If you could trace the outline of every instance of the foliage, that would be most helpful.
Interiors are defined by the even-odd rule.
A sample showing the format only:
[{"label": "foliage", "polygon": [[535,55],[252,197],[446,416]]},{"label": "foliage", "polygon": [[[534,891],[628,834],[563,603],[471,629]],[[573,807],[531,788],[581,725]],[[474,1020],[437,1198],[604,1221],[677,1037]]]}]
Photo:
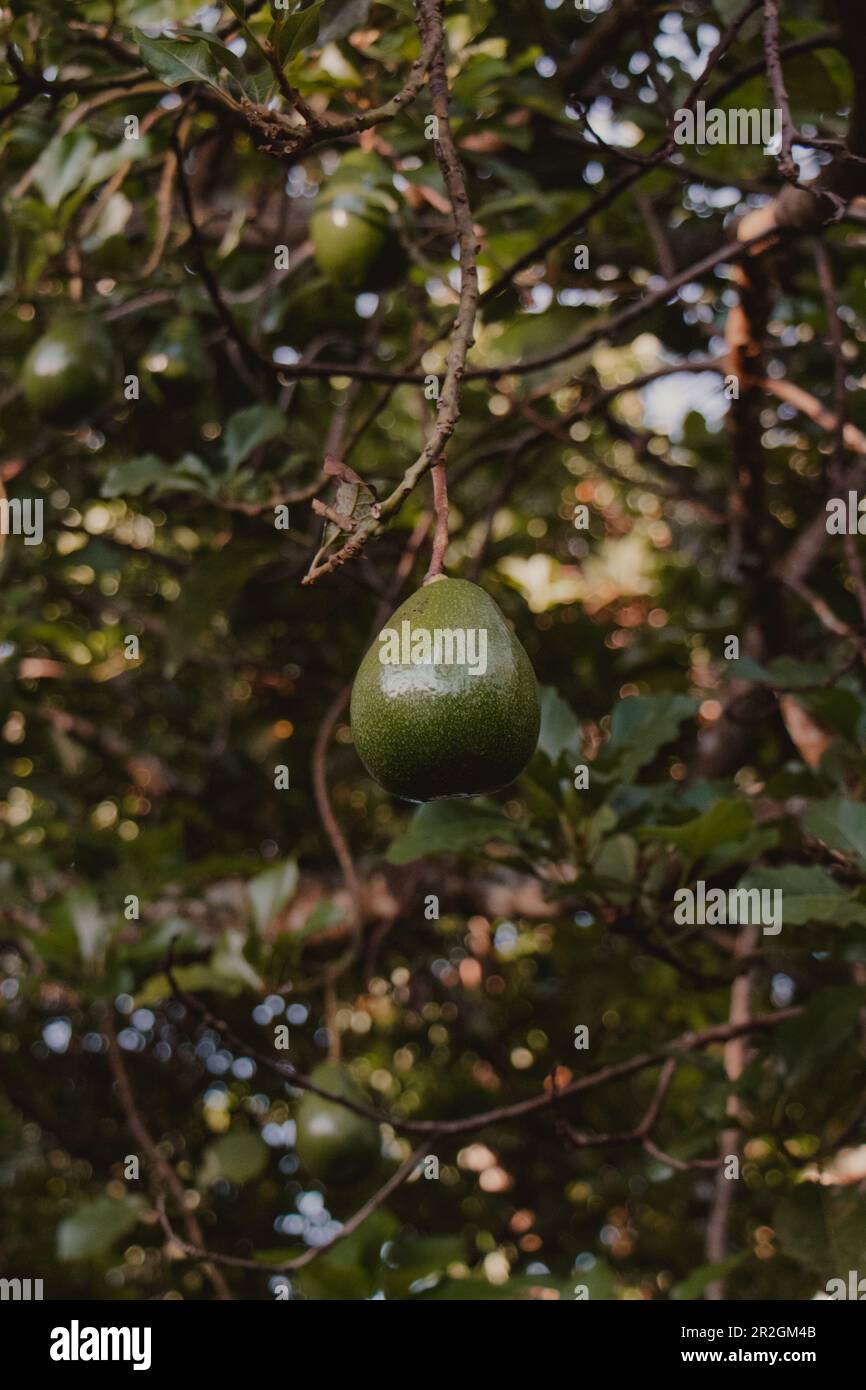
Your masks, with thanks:
[{"label": "foliage", "polygon": [[[774,251],[758,400],[729,398],[720,369],[737,288],[731,258],[682,274],[729,243],[735,218],[764,207],[784,185],[776,157],[757,146],[658,149],[736,7],[720,1],[647,7],[633,27],[615,6],[448,0],[444,9],[451,124],[479,245],[481,303],[447,460],[451,502],[447,572],[479,582],[499,604],[531,657],[544,693],[540,745],[521,780],[497,798],[406,806],[363,774],[339,698],[397,593],[398,566],[431,502],[423,477],[356,559],[302,586],[323,534],[312,500],[370,523],[437,427],[424,379],[444,377],[460,282],[444,151],[426,136],[434,82],[365,131],[362,120],[399,94],[421,49],[410,4],[327,0],[304,4],[10,0],[0,22],[9,71],[0,90],[6,258],[0,289],[0,483],[7,497],[44,503],[44,538],[4,537],[0,623],[0,1081],[0,1275],[44,1277],[47,1298],[214,1297],[206,1266],[167,1238],[155,1202],[164,1197],[178,1238],[196,1246],[163,1169],[188,1190],[206,1247],[264,1265],[223,1271],[235,1298],[498,1298],[698,1298],[721,1279],[728,1298],[810,1298],[862,1258],[866,972],[866,697],[856,540],[827,537],[795,588],[778,576],[851,464],[826,416],[838,408],[826,291],[804,235]],[[310,252],[312,200],[357,143],[384,158],[407,270],[396,287],[357,296],[326,284]],[[387,1113],[381,1170],[353,1191],[327,1187],[302,1170],[293,1144],[300,1091],[282,1065],[312,1072],[335,1039],[370,1107]],[[110,336],[122,387],[80,425],[61,430],[42,421],[20,394],[20,363],[52,322],[88,310]],[[696,883],[783,891],[784,928],[750,943],[750,1014],[770,1019],[746,1038],[738,1072],[720,1042],[682,1037],[727,1023],[743,938],[733,926],[678,926],[673,894]],[[807,0],[781,25],[785,75],[799,132],[844,140],[855,79],[818,0]],[[842,375],[853,389],[866,323],[861,221],[852,215],[820,229],[840,308]],[[761,14],[752,15],[709,75],[708,106],[769,106]],[[415,1173],[350,1234],[294,1272],[269,1272],[329,1238],[414,1151],[417,1121],[437,1122],[438,1181]],[[176,390],[141,365],[172,319],[193,325],[204,369]],[[706,1249],[724,1135],[742,1160],[723,1255]],[[330,707],[321,769],[356,868],[354,885],[321,818],[313,751]],[[653,1101],[667,1054],[677,1062],[646,1146],[632,1134]],[[743,492],[740,454],[757,445],[761,487]],[[824,174],[834,154],[802,145],[802,172]],[[426,539],[403,577],[403,598],[422,581]],[[358,482],[322,472],[326,453],[349,460]],[[485,1124],[482,1113],[540,1097],[539,1106]],[[773,385],[798,383],[818,411],[780,396]],[[866,407],[850,389],[847,423],[866,430]],[[130,1104],[162,1155],[145,1152]],[[728,635],[739,634],[742,661],[725,660]],[[347,538],[330,518],[327,553]]]}]

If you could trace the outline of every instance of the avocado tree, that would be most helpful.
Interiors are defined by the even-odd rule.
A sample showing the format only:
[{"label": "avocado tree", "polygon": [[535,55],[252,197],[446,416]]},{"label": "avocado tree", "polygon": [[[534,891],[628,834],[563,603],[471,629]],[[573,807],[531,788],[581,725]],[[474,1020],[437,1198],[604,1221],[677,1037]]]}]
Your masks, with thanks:
[{"label": "avocado tree", "polygon": [[4,0],[0,92],[0,572],[0,1082],[0,1276],[43,1278],[47,1297],[275,1299],[815,1298],[866,1269],[866,809],[866,589],[861,542],[866,449],[861,346],[866,335],[866,30],[856,0],[610,0],[226,0]]}]

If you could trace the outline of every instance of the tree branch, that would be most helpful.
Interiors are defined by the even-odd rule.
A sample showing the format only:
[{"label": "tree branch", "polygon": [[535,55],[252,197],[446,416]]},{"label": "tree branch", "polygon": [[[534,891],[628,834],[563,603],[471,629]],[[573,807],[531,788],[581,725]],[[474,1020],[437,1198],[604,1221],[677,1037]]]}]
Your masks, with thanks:
[{"label": "tree branch", "polygon": [[[130,1132],[145,1154],[154,1175],[172,1195],[190,1240],[199,1245],[203,1245],[203,1235],[198,1220],[187,1205],[185,1189],[173,1166],[165,1157],[151,1136],[137,1107],[116,1035],[113,1017],[109,1017],[106,1029],[109,1061],[120,1101]],[[229,1299],[231,1295],[222,1274],[208,1264],[205,1271],[219,1299]]]},{"label": "tree branch", "polygon": [[[459,309],[452,327],[443,386],[437,404],[437,422],[418,458],[392,492],[380,505],[379,516],[382,521],[395,514],[422,476],[441,460],[459,418],[461,390],[467,356],[474,339],[474,328],[479,296],[477,272],[475,231],[462,168],[456,149],[450,124],[447,79],[443,52],[444,40],[442,0],[417,0],[416,20],[424,47],[434,41],[435,55],[431,62],[428,77],[432,108],[438,124],[438,137],[434,142],[434,149],[451,203],[459,245],[460,283]],[[356,556],[372,534],[380,529],[381,521],[371,517],[362,523],[348,542],[319,566],[310,571],[303,582],[310,583]]]}]

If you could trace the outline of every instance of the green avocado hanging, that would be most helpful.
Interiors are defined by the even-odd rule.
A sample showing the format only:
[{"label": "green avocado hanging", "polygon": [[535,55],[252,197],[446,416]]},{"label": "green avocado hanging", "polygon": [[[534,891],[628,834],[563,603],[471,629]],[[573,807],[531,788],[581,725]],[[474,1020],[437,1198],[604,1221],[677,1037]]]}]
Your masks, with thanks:
[{"label": "green avocado hanging", "polygon": [[394,613],[362,660],[354,684],[351,702],[351,723],[356,748],[369,773],[389,792],[408,801],[421,802],[444,797],[463,797],[492,792],[509,784],[523,770],[536,747],[541,717],[535,675],[528,656],[490,595],[473,583],[438,575],[430,579]]}]

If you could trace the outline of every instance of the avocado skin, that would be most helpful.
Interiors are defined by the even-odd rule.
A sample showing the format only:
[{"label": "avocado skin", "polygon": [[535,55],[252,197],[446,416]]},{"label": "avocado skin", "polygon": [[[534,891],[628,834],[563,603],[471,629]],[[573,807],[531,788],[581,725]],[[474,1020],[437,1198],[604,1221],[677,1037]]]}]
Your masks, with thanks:
[{"label": "avocado skin", "polygon": [[[381,1144],[378,1124],[335,1103],[323,1099],[310,1091],[305,1091],[296,1111],[296,1151],[303,1166],[310,1175],[328,1184],[339,1186],[354,1184],[369,1175],[379,1162]],[[339,1063],[322,1062],[312,1071],[311,1080],[323,1089],[361,1104],[367,1100],[347,1069]]]},{"label": "avocado skin", "polygon": [[402,253],[385,209],[359,189],[342,185],[317,207],[309,223],[317,267],[329,282],[339,288],[355,291],[385,288],[402,266]]},{"label": "avocado skin", "polygon": [[342,156],[336,169],[330,178],[328,187],[342,182],[371,188],[376,187],[390,187],[392,178],[391,170],[386,161],[372,151],[366,151],[356,148]]},{"label": "avocado skin", "polygon": [[391,617],[385,626],[400,633],[402,621],[409,620],[413,633],[420,629],[487,628],[487,668],[483,674],[471,675],[466,665],[401,665],[381,663],[378,638],[365,655],[355,679],[351,703],[351,724],[357,751],[370,775],[393,795],[412,802],[489,793],[509,784],[521,773],[535,749],[541,720],[536,680],[530,660],[496,604],[484,590],[465,580],[442,578],[419,588]]},{"label": "avocado skin", "polygon": [[380,290],[395,282],[405,270],[405,256],[396,233],[393,217],[394,205],[390,168],[380,157],[370,152],[356,149],[343,156],[333,174],[317,196],[310,223],[310,231],[317,267],[333,286],[347,291]]},{"label": "avocado skin", "polygon": [[102,327],[95,322],[69,319],[55,323],[33,346],[25,359],[22,370],[22,384],[24,395],[33,410],[47,422],[63,427],[70,427],[79,423],[109,398],[115,380],[115,358],[110,340]]}]

